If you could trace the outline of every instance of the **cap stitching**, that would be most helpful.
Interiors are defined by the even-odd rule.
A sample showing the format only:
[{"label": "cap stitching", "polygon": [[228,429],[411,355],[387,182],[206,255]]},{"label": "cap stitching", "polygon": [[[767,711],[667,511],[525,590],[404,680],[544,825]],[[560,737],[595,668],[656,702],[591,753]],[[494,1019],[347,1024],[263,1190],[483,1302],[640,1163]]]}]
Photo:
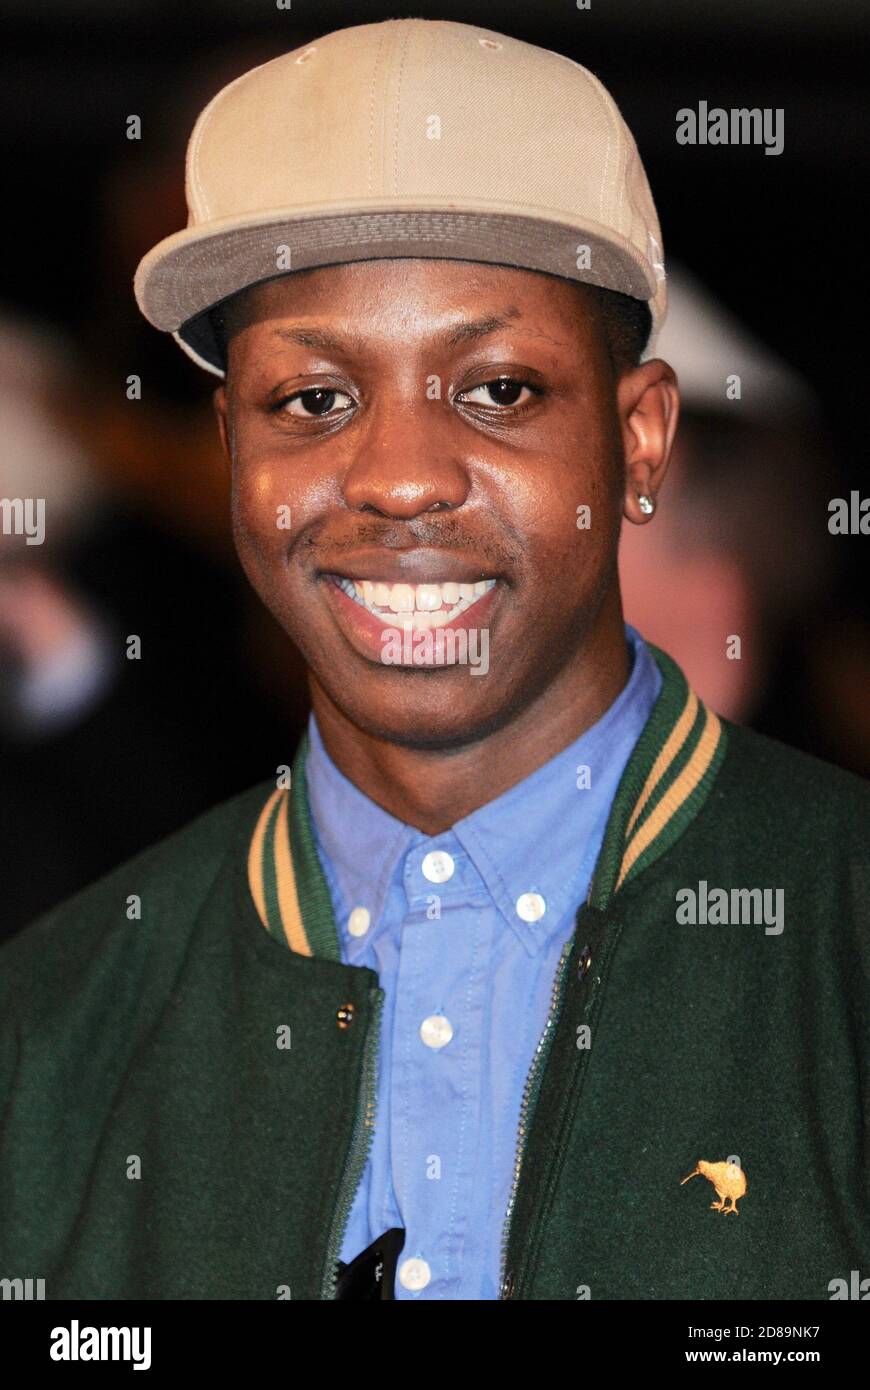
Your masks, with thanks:
[{"label": "cap stitching", "polygon": [[611,152],[611,139],[609,134],[608,138],[605,157],[605,162],[599,194],[599,219],[603,224],[605,221],[604,196],[608,185],[608,177]]},{"label": "cap stitching", "polygon": [[375,97],[379,70],[381,65],[382,55],[385,39],[385,33],[379,34],[377,55],[373,72],[370,93],[370,122],[368,192],[369,196],[373,196],[373,171],[375,132]]},{"label": "cap stitching", "polygon": [[[457,252],[455,244],[451,254],[449,250],[446,259],[472,260],[496,264],[522,264],[522,262],[514,262],[510,254],[497,257],[485,255],[478,251],[464,250]],[[207,243],[198,248],[190,248],[191,254],[188,259],[188,272],[200,274],[209,269],[208,258],[210,248]],[[611,276],[618,276],[625,273],[626,263],[622,258],[613,259],[617,249],[606,245],[598,246],[604,257],[604,262]],[[173,295],[174,304],[181,321],[179,326],[183,327],[184,322],[202,312],[199,308],[185,311],[178,296]],[[232,286],[226,285],[220,289],[215,286],[213,303],[242,287],[235,282]],[[553,266],[547,267],[538,262],[537,268],[551,274],[560,274]],[[252,228],[248,237],[241,238],[252,245],[258,229]],[[325,259],[323,264],[341,263],[349,257],[342,255],[336,260]],[[624,284],[624,292],[638,294],[638,291]],[[646,277],[643,267],[639,267],[635,264],[635,269],[640,271],[641,276],[645,281]],[[633,255],[627,257],[627,262],[635,263],[636,250]],[[615,283],[611,281],[611,288],[617,288],[619,283],[618,278]],[[601,283],[600,277],[595,277],[592,283]],[[249,279],[244,282],[248,284],[257,282]],[[591,277],[569,277],[569,278],[586,279]],[[526,260],[525,268],[532,268]]]},{"label": "cap stitching", "polygon": [[[482,220],[497,224],[506,232],[511,232],[513,223],[538,223],[541,219],[515,214],[474,212],[454,210],[396,210],[387,213],[371,210],[299,219],[283,214],[264,223],[258,222],[246,228],[227,228],[236,245],[256,247],[258,240],[267,227],[317,224],[334,222],[340,226],[373,219],[379,222],[388,217],[395,218],[398,227],[413,221],[416,215],[443,221],[446,240],[462,234],[462,224],[468,224],[470,230]],[[648,278],[649,264],[627,238],[617,233],[625,244],[622,248],[612,244],[607,227],[594,228],[587,225],[583,234],[593,237],[599,245],[599,265],[603,254],[605,263],[612,271],[614,256],[618,268],[627,256],[649,287]],[[185,247],[179,245],[178,252],[186,251],[186,263],[200,271],[210,263],[216,237],[207,236]],[[184,302],[178,286],[163,285],[164,295],[169,288],[175,308],[181,310]],[[575,235],[580,228],[573,227],[557,218],[553,228],[569,235]],[[647,297],[654,299],[654,292]],[[525,268],[533,268],[526,262]]]},{"label": "cap stitching", "polygon": [[406,59],[411,37],[411,28],[405,28],[399,68],[396,99],[393,145],[394,166],[393,171],[393,192],[398,196],[399,133],[399,116],[401,105],[401,96]]}]

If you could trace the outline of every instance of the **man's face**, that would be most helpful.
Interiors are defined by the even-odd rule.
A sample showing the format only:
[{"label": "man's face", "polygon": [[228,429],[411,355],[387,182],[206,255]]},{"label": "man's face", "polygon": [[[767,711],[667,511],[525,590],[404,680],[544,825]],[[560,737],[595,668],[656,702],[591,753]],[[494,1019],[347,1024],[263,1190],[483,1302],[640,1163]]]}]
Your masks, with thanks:
[{"label": "man's face", "polygon": [[359,729],[406,745],[448,748],[483,737],[522,713],[578,656],[616,587],[615,558],[625,481],[614,372],[592,298],[581,285],[536,273],[464,262],[402,259],[363,262],[291,274],[248,291],[231,305],[227,385],[216,398],[231,459],[234,542],[252,585],[308,662],[315,699],[324,696]]}]

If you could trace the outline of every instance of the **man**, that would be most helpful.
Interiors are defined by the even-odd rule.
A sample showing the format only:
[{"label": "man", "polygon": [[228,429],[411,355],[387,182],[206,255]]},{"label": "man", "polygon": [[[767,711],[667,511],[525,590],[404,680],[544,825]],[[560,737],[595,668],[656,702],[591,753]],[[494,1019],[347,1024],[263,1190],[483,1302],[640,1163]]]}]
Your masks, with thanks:
[{"label": "man", "polygon": [[855,780],[725,723],[698,701],[673,663],[623,626],[616,567],[619,526],[652,517],[677,423],[675,374],[650,352],[666,303],[658,223],[632,138],[598,81],[562,57],[462,24],[404,20],[340,31],[251,72],[219,94],[198,120],[188,152],[189,227],[146,255],[135,281],[141,307],[222,381],[214,400],[232,475],[233,530],[245,573],[309,663],[313,718],[289,775],[280,749],[277,775],[136,858],[26,931],[5,954],[1,1273],[44,1272],[48,1297],[517,1299],[829,1298],[831,1282],[870,1265],[862,1101],[867,1082],[866,790]]}]

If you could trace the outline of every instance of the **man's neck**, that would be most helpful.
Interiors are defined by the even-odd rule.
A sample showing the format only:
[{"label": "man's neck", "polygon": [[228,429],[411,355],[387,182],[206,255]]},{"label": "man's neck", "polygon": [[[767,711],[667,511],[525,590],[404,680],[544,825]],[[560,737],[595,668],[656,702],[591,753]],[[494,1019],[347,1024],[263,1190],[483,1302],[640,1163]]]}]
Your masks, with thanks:
[{"label": "man's neck", "polygon": [[517,784],[572,743],[605,714],[624,688],[630,676],[631,660],[620,612],[618,625],[609,624],[605,633],[576,655],[542,693],[502,726],[478,740],[454,748],[422,749],[405,746],[370,734],[353,724],[317,683],[311,682],[312,705],[320,734],[331,760],[358,789],[396,818],[430,836],[441,833]]}]

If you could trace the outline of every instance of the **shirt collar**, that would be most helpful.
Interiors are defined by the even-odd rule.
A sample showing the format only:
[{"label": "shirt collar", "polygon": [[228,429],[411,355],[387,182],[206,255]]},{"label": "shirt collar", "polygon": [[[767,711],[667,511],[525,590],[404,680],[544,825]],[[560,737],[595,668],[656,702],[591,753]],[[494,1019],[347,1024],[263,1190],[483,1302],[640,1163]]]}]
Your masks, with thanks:
[{"label": "shirt collar", "polygon": [[338,899],[336,924],[341,935],[347,939],[347,913],[362,905],[370,914],[373,925],[380,921],[395,866],[421,832],[397,819],[363,793],[339,769],[326,751],[312,711],[308,723],[309,750],[306,767],[307,789],[315,838],[333,899]]},{"label": "shirt collar", "polygon": [[[630,626],[625,629],[633,658],[630,678],[618,697],[600,719],[563,750],[516,785],[454,825],[449,833],[468,855],[500,913],[531,955],[537,953],[581,900],[592,875],[613,798],[623,770],[659,692],[662,678],[642,638]],[[315,834],[330,889],[343,908],[336,926],[347,940],[347,912],[360,905],[368,908],[374,929],[381,920],[389,888],[398,864],[412,847],[442,848],[447,835],[428,838],[378,806],[343,775],[326,752],[313,713],[309,720],[308,791]]]},{"label": "shirt collar", "polygon": [[[630,678],[618,697],[597,722],[541,767],[453,827],[454,833],[473,860],[500,912],[532,955],[541,948],[569,912],[577,909],[590,882],[617,786],[659,692],[662,678],[641,636],[628,626],[625,631],[633,659]],[[544,915],[531,923],[523,918],[531,910],[539,909],[543,900]]]}]

